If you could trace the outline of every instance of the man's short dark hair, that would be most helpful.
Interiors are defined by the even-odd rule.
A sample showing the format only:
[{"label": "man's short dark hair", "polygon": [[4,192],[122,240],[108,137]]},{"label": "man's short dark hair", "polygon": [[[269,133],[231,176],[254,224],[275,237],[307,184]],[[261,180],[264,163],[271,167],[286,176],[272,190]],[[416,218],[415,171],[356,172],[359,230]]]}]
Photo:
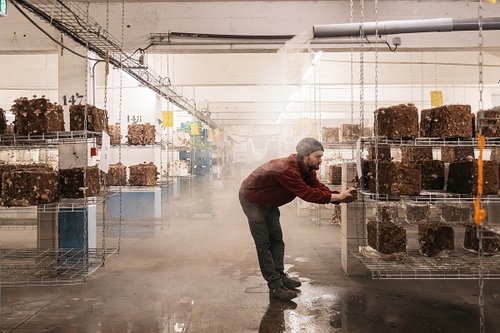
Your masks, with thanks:
[{"label": "man's short dark hair", "polygon": [[297,157],[302,158],[309,155],[314,152],[319,150],[324,151],[323,145],[320,142],[313,138],[304,138],[297,144],[296,149],[297,153]]}]

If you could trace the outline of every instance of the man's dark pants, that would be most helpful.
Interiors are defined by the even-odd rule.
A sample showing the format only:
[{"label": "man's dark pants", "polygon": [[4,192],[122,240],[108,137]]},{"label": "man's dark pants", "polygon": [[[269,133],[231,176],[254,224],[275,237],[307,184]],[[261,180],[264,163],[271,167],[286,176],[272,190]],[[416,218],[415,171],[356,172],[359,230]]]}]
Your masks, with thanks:
[{"label": "man's dark pants", "polygon": [[277,207],[269,208],[265,208],[257,206],[248,201],[241,192],[239,195],[239,199],[244,212],[248,219],[249,226],[256,246],[259,264],[263,277],[267,282],[270,289],[276,288],[281,282],[280,277],[284,270],[284,246],[282,231],[279,219],[280,215],[280,211]]}]

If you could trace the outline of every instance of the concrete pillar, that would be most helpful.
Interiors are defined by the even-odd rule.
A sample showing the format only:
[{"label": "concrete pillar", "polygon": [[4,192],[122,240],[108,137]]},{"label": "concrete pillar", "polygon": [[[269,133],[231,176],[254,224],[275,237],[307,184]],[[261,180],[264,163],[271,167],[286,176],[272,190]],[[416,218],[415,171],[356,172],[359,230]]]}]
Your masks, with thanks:
[{"label": "concrete pillar", "polygon": [[56,206],[51,206],[47,205],[46,207],[38,207],[37,218],[37,247],[40,249],[58,249],[58,227],[57,210]]},{"label": "concrete pillar", "polygon": [[[73,104],[84,104],[88,93],[88,90],[91,84],[88,77],[87,60],[76,55],[64,49],[62,56],[59,52],[58,63],[58,103],[63,106],[64,112],[65,130],[70,131],[69,112],[69,107]],[[86,56],[86,48],[79,46],[68,38],[65,41],[65,45],[69,47],[77,53]]]},{"label": "concrete pillar", "polygon": [[[363,276],[368,274],[368,269],[351,253],[357,253],[359,250],[359,246],[363,246],[365,241],[365,222],[363,216],[363,202],[359,201],[355,201],[348,204],[341,204],[341,261],[342,267],[345,273],[350,276]],[[357,173],[355,163],[344,162],[342,165],[342,191],[344,191],[349,187],[355,186],[354,179],[355,181]]]}]

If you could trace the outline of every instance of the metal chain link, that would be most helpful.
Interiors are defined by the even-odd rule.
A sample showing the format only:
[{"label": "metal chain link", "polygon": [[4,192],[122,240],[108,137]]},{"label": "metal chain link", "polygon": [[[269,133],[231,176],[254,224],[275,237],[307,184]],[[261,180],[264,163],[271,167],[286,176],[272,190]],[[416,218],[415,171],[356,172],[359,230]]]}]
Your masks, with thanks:
[{"label": "metal chain link", "polygon": [[438,53],[434,52],[434,90],[437,91],[437,54]]},{"label": "metal chain link", "polygon": [[318,75],[317,79],[318,89],[318,97],[317,95],[318,103],[318,118],[319,116],[317,127],[317,131],[320,132],[322,127],[322,97],[321,70],[321,59],[317,64]]},{"label": "metal chain link", "polygon": [[[166,56],[166,71],[170,83],[170,57],[168,53]],[[173,148],[174,146],[174,133],[173,129],[168,129],[168,140],[171,144]],[[167,177],[170,177],[170,165],[172,161],[170,160],[170,155],[167,151]],[[172,105],[170,100],[167,100],[167,109],[169,112],[173,112],[173,110]],[[172,148],[172,159],[173,161],[173,150]],[[173,119],[173,115],[172,115],[172,121]],[[167,142],[167,146],[168,148],[168,144]]]},{"label": "metal chain link", "polygon": [[[122,55],[120,52],[119,62],[120,60],[120,74],[119,97],[119,117],[120,137],[118,149],[119,151],[119,164],[122,165],[122,144],[121,140],[122,124],[123,97],[123,80],[122,59]],[[118,253],[120,252],[121,246],[121,241],[123,222],[123,199],[122,186],[120,181],[119,186],[119,221],[118,244]],[[123,49],[124,43],[125,14],[125,0],[122,0],[121,7],[121,31],[120,48]]]},{"label": "metal chain link", "polygon": [[[163,97],[160,96],[160,117],[161,121],[159,133],[160,133],[160,182],[162,181],[164,176],[163,161],[163,153],[162,151],[164,147],[164,132],[165,128],[163,126],[163,118],[164,102]],[[163,68],[163,54],[159,54],[160,70],[160,76],[163,80],[159,84],[163,84],[164,73]],[[167,151],[165,147],[165,152]]]},{"label": "metal chain link", "polygon": [[44,80],[45,92],[45,98],[49,99],[49,85],[48,78],[49,74],[48,65],[48,55],[46,54],[45,53],[44,58],[45,76]]},{"label": "metal chain link", "polygon": [[[105,66],[104,77],[104,101],[103,108],[107,113],[108,109],[108,86],[109,64],[109,57],[107,49],[106,52]],[[101,243],[102,241],[103,255],[103,263],[105,262],[106,250],[106,218],[105,214],[106,206],[106,201],[104,201],[103,225],[102,230],[102,238]],[[106,0],[106,22],[105,29],[107,34],[109,35],[109,6],[110,8],[109,0]],[[106,177],[104,177],[104,186],[106,189]]]},{"label": "metal chain link", "polygon": [[106,26],[105,24],[106,36],[107,34],[106,38],[109,40],[110,35],[109,31],[110,31],[109,27],[110,9],[110,1],[108,0],[106,0]]},{"label": "metal chain link", "polygon": [[[350,104],[351,110],[351,123],[354,123],[354,42],[353,37],[351,37],[350,58],[350,64],[351,86],[351,106]],[[350,0],[350,21],[351,25],[353,23],[354,7],[354,1]]]},{"label": "metal chain link", "polygon": [[420,89],[421,87],[420,98],[421,110],[425,109],[424,108],[424,65],[423,56],[424,58],[423,52],[423,48],[421,49],[420,58]]},{"label": "metal chain link", "polygon": [[[378,111],[378,31],[379,27],[378,22],[378,1],[374,0],[375,18],[376,25],[375,32],[376,47],[375,52],[375,87],[374,85],[375,93],[375,99],[374,101],[375,111]],[[377,198],[379,194],[379,181],[380,177],[378,177],[379,168],[378,149],[379,144],[378,139],[378,114],[374,120],[374,142],[375,176],[375,191]],[[381,233],[380,222],[377,211],[376,216],[376,248],[378,252],[380,248],[380,239]],[[377,209],[378,210],[379,205],[377,205]]]},{"label": "metal chain link", "polygon": [[[379,21],[378,4],[378,0],[374,0],[375,18],[376,25],[375,32],[376,36],[375,43],[375,89],[375,102],[374,100],[375,106],[375,110],[379,109],[378,108],[378,73],[379,69],[378,65],[379,61],[379,48],[378,50],[379,44]],[[378,145],[376,145],[376,149],[378,149]],[[377,153],[376,151],[376,156],[378,156]]]},{"label": "metal chain link", "polygon": [[[84,230],[84,243],[86,248],[87,254],[89,249],[88,246],[88,215],[87,191],[86,192],[87,184],[87,170],[89,163],[87,150],[87,146],[85,152],[85,163],[83,169],[83,194],[84,202],[83,206]],[[85,92],[83,93],[84,109],[84,134],[85,146],[89,143],[87,130],[88,108],[88,74],[90,71],[90,64],[87,58],[84,60],[85,66],[84,65],[85,85]],[[89,10],[90,4],[89,0],[86,0],[86,33],[89,34],[90,25],[89,20]],[[88,38],[86,41],[86,55],[88,55],[90,48]]]},{"label": "metal chain link", "polygon": [[410,52],[410,86],[411,102],[414,103],[415,103],[414,98],[413,79],[414,79],[413,66],[413,52]]},{"label": "metal chain link", "polygon": [[365,37],[364,28],[364,0],[360,0],[360,36],[361,40],[360,47],[360,99],[360,123],[364,114],[364,106],[365,108],[364,101],[364,41]]},{"label": "metal chain link", "polygon": [[[479,276],[478,280],[479,286],[479,296],[478,301],[480,313],[480,332],[483,333],[485,332],[485,324],[484,301],[484,278],[483,255],[483,226],[478,226],[479,234],[478,254],[479,264]],[[482,15],[483,9],[483,1],[479,0],[478,13],[478,27],[479,25],[478,42],[479,53],[478,57],[479,79],[479,110],[483,110],[483,90],[484,86],[483,77],[483,51],[482,53],[483,45],[483,19]],[[479,133],[481,133],[481,128],[479,128]]]}]

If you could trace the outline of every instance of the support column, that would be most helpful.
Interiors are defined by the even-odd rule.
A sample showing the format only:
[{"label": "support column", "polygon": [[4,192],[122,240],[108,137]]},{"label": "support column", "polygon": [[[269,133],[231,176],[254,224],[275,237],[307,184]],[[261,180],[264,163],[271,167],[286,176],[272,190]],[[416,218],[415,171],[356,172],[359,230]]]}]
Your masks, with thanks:
[{"label": "support column", "polygon": [[[365,266],[356,258],[352,254],[352,252],[359,252],[359,246],[364,245],[365,233],[365,225],[363,217],[363,202],[358,200],[348,204],[341,204],[341,259],[342,267],[345,273],[350,276],[364,276],[369,273]],[[357,185],[354,181],[357,175],[356,166],[354,163],[343,162],[342,167],[342,191],[344,191],[349,187],[353,187]]]}]

